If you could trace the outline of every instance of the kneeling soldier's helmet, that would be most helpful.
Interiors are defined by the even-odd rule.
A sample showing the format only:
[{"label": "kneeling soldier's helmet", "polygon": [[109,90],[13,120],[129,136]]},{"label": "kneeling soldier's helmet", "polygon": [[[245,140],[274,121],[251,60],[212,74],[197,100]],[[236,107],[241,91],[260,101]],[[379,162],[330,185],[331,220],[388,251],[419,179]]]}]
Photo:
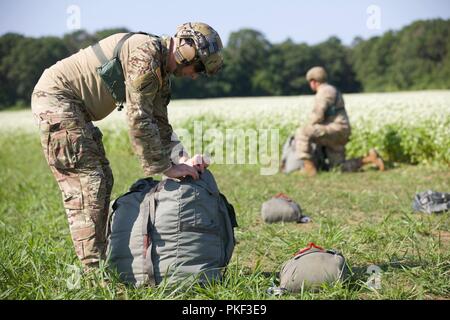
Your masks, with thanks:
[{"label": "kneeling soldier's helmet", "polygon": [[[176,48],[175,55],[176,62],[180,65],[186,66],[194,64],[196,72],[205,72],[208,76],[216,73],[223,67],[223,59],[222,52],[223,46],[219,35],[213,28],[206,24],[197,22],[192,23],[188,22],[178,27],[175,36],[174,34]],[[181,42],[184,38],[185,42]]]},{"label": "kneeling soldier's helmet", "polygon": [[319,82],[320,83],[325,83],[327,80],[327,73],[324,68],[320,66],[317,66],[312,68],[307,72],[306,77],[307,81],[310,82],[311,80],[315,80]]}]

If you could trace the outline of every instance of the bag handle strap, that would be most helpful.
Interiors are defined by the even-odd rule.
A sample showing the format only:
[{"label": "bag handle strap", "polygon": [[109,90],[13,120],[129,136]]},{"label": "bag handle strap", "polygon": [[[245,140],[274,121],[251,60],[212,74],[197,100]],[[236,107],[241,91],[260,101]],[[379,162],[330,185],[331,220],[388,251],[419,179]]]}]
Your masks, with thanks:
[{"label": "bag handle strap", "polygon": [[325,111],[325,116],[333,116],[340,110],[344,108],[337,108],[337,105],[339,98],[341,95],[340,91],[336,89],[336,93],[333,105],[328,106]]},{"label": "bag handle strap", "polygon": [[98,42],[93,45],[92,44],[92,48],[95,54],[101,65],[103,65],[108,62],[108,60],[100,46]]},{"label": "bag handle strap", "polygon": [[[114,58],[116,58],[120,60],[119,56],[124,43],[127,40],[132,36],[136,34],[141,34],[148,35],[150,36],[151,34],[139,31],[140,32],[130,32],[124,35],[119,41],[116,45],[114,50],[113,57]],[[102,65],[108,62],[109,60],[104,53],[98,42],[91,46],[94,52],[101,64]]]},{"label": "bag handle strap", "polygon": [[[202,178],[202,174],[200,174],[199,177],[201,177],[197,180],[194,180],[191,176],[187,176],[178,181],[186,181],[190,183],[192,183],[203,188],[213,195],[219,196],[219,193],[213,190]],[[177,181],[178,179],[167,178],[170,179]]]},{"label": "bag handle strap", "polygon": [[111,228],[111,223],[113,211],[117,208],[117,199],[107,207],[107,218],[105,228],[105,233],[107,240],[112,231]]},{"label": "bag handle strap", "polygon": [[289,201],[293,202],[291,201],[293,201],[289,196],[284,193],[281,193],[281,192],[277,194],[273,197],[276,198],[283,199]]},{"label": "bag handle strap", "polygon": [[316,245],[315,243],[311,242],[310,242],[306,248],[301,249],[294,254],[294,256],[297,256],[306,252],[314,248],[318,249],[322,251],[325,251],[325,249],[321,247]]},{"label": "bag handle strap", "polygon": [[117,58],[120,60],[119,56],[123,45],[126,40],[127,40],[136,33],[132,32],[131,32],[129,33],[128,33],[121,38],[117,44],[114,50],[113,57],[113,58]]},{"label": "bag handle strap", "polygon": [[152,241],[151,236],[149,232],[149,225],[153,225],[156,210],[155,203],[155,195],[158,185],[157,185],[151,189],[144,199],[144,205],[142,227],[141,231],[144,240],[143,247],[143,259],[144,263],[143,267],[148,276],[148,281],[151,286],[156,286],[154,275],[154,268],[151,256],[151,250],[149,258],[147,255],[148,248],[152,246]]}]

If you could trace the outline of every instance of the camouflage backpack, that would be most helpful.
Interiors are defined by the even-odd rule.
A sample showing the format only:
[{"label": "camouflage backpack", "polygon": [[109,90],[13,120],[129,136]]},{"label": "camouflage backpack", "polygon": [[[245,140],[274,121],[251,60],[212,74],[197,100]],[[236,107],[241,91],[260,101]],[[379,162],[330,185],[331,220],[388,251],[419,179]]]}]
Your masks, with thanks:
[{"label": "camouflage backpack", "polygon": [[124,282],[137,286],[145,284],[158,285],[166,278],[168,284],[179,284],[183,281],[196,279],[202,283],[221,279],[224,269],[231,258],[235,243],[233,228],[237,226],[234,209],[220,192],[211,172],[206,169],[199,180],[188,178],[181,180],[166,179],[160,182],[150,179],[142,179],[137,181],[128,192],[114,201],[109,220],[107,254],[107,262],[109,267],[117,271]]}]

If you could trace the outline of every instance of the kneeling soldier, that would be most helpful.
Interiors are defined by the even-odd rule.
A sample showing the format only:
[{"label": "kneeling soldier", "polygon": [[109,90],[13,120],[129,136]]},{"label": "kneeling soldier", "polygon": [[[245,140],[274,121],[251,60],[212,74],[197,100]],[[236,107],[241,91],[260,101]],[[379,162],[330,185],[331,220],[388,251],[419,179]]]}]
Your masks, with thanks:
[{"label": "kneeling soldier", "polygon": [[363,165],[371,163],[375,164],[381,171],[385,170],[383,161],[375,150],[371,149],[365,157],[347,160],[345,158],[345,146],[348,142],[351,133],[351,129],[342,94],[333,86],[327,83],[327,74],[324,68],[320,67],[314,67],[307,72],[306,78],[309,83],[311,89],[316,93],[314,107],[308,124],[304,127],[297,130],[296,135],[296,149],[299,159],[303,160],[304,165],[303,172],[310,176],[314,176],[317,172],[313,154],[313,143],[320,147],[324,147],[325,151],[325,155],[328,159],[330,168],[339,167],[345,172],[351,172],[358,171]]}]

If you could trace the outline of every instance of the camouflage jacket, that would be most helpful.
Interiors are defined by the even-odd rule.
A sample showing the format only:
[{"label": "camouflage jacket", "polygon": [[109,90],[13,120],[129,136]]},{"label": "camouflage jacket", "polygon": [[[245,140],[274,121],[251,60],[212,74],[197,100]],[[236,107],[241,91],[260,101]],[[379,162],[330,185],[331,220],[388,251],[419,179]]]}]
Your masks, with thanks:
[{"label": "camouflage jacket", "polygon": [[[149,176],[162,172],[171,166],[170,157],[171,148],[177,144],[171,141],[173,131],[168,121],[167,112],[167,106],[170,100],[170,76],[167,71],[168,47],[169,39],[140,34],[135,34],[124,43],[120,55],[126,83],[126,93],[127,119],[132,145],[141,162],[145,174]],[[88,47],[69,57],[58,62],[43,73],[35,89],[50,94],[62,95],[69,94],[81,102],[89,115],[89,120],[98,121],[109,115],[116,107],[111,95],[106,88],[98,74],[97,69],[100,62],[92,48]],[[125,33],[118,33],[104,39],[99,42],[103,52],[108,59],[112,58],[115,47]]]},{"label": "camouflage jacket", "polygon": [[334,123],[339,125],[344,128],[349,127],[349,120],[346,112],[345,107],[344,101],[341,94],[334,86],[324,83],[319,87],[315,97],[314,105],[313,110],[310,116],[309,125],[320,124],[325,124]]},{"label": "camouflage jacket", "polygon": [[126,68],[126,84],[127,92],[126,111],[131,141],[135,152],[138,156],[145,173],[148,176],[162,172],[171,166],[170,153],[173,146],[171,139],[173,130],[168,121],[167,106],[170,100],[170,76],[167,71],[168,55],[167,38],[150,37],[130,52]]}]

